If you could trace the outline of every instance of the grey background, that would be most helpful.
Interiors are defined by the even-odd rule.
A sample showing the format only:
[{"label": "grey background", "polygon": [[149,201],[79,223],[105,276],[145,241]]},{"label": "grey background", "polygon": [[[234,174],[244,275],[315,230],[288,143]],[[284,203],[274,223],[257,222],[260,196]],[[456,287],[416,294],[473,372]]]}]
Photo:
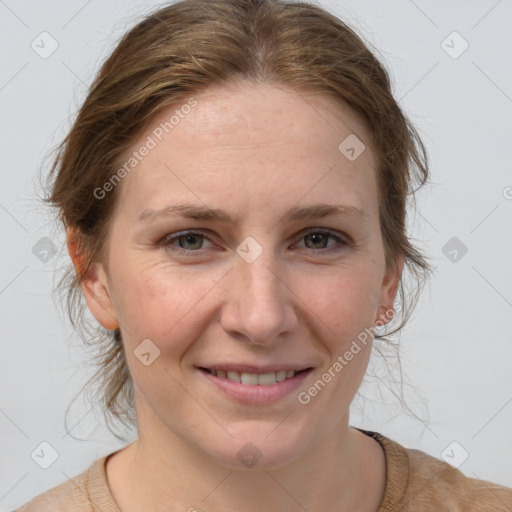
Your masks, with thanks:
[{"label": "grey background", "polygon": [[[403,367],[412,386],[404,388],[410,407],[429,421],[418,421],[405,413],[383,384],[377,385],[370,379],[363,387],[366,400],[356,400],[351,424],[382,432],[408,447],[418,448],[439,458],[444,454],[459,462],[468,454],[460,468],[466,475],[512,486],[512,336],[509,329],[512,310],[512,278],[510,268],[512,252],[512,172],[511,141],[512,87],[511,0],[320,1],[348,22],[377,49],[391,71],[396,98],[419,129],[429,150],[433,182],[418,194],[418,213],[410,222],[411,233],[436,267],[434,278],[425,289],[414,316],[401,337]],[[122,33],[161,2],[113,1],[67,1],[38,2],[0,0],[0,106],[1,110],[0,193],[0,225],[2,240],[0,267],[0,304],[2,343],[0,398],[0,512],[13,509],[40,493],[84,471],[97,458],[124,446],[105,429],[100,414],[78,399],[69,414],[72,437],[65,432],[64,411],[92,371],[80,341],[51,300],[56,271],[68,262],[62,235],[35,197],[40,191],[38,173],[46,153],[64,136],[97,68]],[[45,440],[55,448],[59,458],[47,469],[40,468],[29,455]],[[45,30],[59,43],[56,51],[44,60],[30,45]],[[467,253],[456,262],[451,261],[442,250],[453,236],[467,247]],[[454,30],[470,45],[466,51],[454,58],[463,47]]]}]

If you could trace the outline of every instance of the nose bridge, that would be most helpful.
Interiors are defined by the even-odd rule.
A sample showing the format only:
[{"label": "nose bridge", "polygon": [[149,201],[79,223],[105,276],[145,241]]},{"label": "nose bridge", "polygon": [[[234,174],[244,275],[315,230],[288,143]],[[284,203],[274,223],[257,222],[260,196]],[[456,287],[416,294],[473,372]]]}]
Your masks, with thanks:
[{"label": "nose bridge", "polygon": [[[225,329],[233,335],[242,334],[248,339],[257,344],[270,344],[282,333],[292,330],[296,322],[293,305],[293,300],[285,283],[282,267],[277,260],[273,250],[264,248],[255,259],[242,257],[237,258],[232,274],[232,278],[235,282],[231,289],[229,303],[224,305],[223,323]],[[254,246],[248,250],[254,250]]]},{"label": "nose bridge", "polygon": [[264,241],[262,236],[257,236],[258,240],[251,236],[247,236],[241,244],[237,247],[236,252],[238,256],[236,263],[237,278],[241,280],[247,286],[246,291],[255,295],[255,299],[261,300],[266,294],[269,301],[276,300],[275,295],[279,293],[282,282],[279,278],[279,272],[280,264],[272,245],[272,236],[267,236]]},{"label": "nose bridge", "polygon": [[278,265],[276,265],[276,258],[271,255],[269,250],[265,256],[263,254],[254,261],[250,263],[245,262],[238,262],[243,281],[246,286],[246,292],[253,302],[253,308],[258,307],[271,307],[273,302],[280,304],[283,283],[279,273]]}]

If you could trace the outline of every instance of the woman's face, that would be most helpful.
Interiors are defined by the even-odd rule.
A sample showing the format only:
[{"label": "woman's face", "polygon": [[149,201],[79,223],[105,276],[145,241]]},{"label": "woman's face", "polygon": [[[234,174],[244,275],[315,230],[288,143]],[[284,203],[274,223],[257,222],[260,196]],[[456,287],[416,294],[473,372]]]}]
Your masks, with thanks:
[{"label": "woman's face", "polygon": [[[258,467],[277,467],[302,456],[328,437],[336,426],[346,421],[349,406],[365,373],[372,342],[362,343],[360,334],[372,328],[384,309],[392,307],[402,267],[401,263],[386,271],[379,219],[375,160],[365,128],[359,120],[326,95],[300,93],[273,85],[240,84],[207,89],[189,102],[191,108],[175,106],[160,114],[134,147],[141,160],[117,185],[118,201],[112,220],[105,264],[94,266],[83,286],[90,309],[104,328],[121,328],[129,367],[135,384],[140,439],[151,436],[174,443],[179,442],[228,466],[247,467],[245,455],[259,457]],[[217,377],[204,369],[219,370]],[[302,372],[283,380],[291,371]]]}]

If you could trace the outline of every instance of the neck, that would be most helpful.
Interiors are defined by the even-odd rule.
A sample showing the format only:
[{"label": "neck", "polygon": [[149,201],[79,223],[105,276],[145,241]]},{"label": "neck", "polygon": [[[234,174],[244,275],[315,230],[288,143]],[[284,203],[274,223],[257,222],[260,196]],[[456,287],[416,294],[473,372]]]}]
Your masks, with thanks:
[{"label": "neck", "polygon": [[353,510],[373,512],[377,511],[383,495],[385,482],[385,457],[379,444],[369,437],[348,427],[348,412],[323,440],[312,450],[290,462],[274,469],[259,469],[257,464],[249,469],[238,469],[224,465],[183,441],[153,416],[140,415],[139,420],[139,439],[109,460],[107,475],[114,498],[123,512],[144,510],[151,512],[159,510],[192,512],[199,511],[243,510],[249,512],[268,510],[318,512],[328,510],[346,511]]}]

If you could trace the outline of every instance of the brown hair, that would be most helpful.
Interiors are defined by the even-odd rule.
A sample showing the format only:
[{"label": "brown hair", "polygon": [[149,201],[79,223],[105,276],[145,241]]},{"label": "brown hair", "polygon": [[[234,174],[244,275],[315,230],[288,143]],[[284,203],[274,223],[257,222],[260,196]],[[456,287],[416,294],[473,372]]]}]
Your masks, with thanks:
[{"label": "brown hair", "polygon": [[102,251],[117,194],[115,189],[100,198],[94,192],[113,177],[136,140],[158,113],[171,104],[179,104],[209,86],[240,80],[286,85],[298,90],[326,93],[348,104],[364,120],[372,138],[370,142],[378,161],[379,213],[387,264],[391,264],[399,253],[405,257],[405,268],[413,274],[416,287],[407,295],[402,277],[399,288],[401,323],[392,330],[374,337],[392,343],[387,337],[397,332],[404,326],[416,304],[423,279],[432,270],[425,258],[411,243],[406,232],[407,197],[414,196],[413,183],[421,187],[429,178],[427,155],[420,137],[393,97],[388,73],[358,35],[342,21],[320,7],[309,3],[274,0],[181,0],[154,12],[128,31],[102,66],[67,136],[59,146],[49,176],[51,190],[46,200],[58,210],[59,218],[65,226],[76,229],[80,248],[86,256],[83,267],[77,271],[71,267],[58,288],[67,294],[68,313],[74,326],[80,329],[85,342],[97,348],[97,370],[87,385],[97,382],[107,424],[110,416],[122,422],[135,425],[133,383],[127,366],[119,329],[107,331],[87,321],[80,283],[92,261],[102,261]]}]

